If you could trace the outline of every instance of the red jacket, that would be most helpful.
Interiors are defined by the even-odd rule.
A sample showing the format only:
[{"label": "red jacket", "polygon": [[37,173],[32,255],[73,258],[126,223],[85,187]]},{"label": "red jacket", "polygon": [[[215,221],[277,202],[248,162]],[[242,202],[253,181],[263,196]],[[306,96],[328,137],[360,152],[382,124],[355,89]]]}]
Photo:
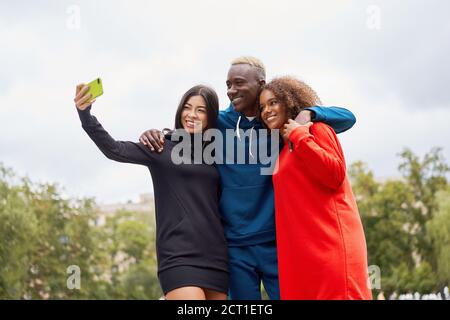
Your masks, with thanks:
[{"label": "red jacket", "polygon": [[315,123],[309,131],[307,127],[297,128],[291,132],[289,139],[293,144],[292,152],[287,143],[281,151],[273,177],[275,196],[277,242],[279,269],[280,293],[282,299],[371,299],[372,297],[368,284],[367,253],[364,232],[350,184],[346,176],[346,165],[340,144],[333,130],[323,123]]}]

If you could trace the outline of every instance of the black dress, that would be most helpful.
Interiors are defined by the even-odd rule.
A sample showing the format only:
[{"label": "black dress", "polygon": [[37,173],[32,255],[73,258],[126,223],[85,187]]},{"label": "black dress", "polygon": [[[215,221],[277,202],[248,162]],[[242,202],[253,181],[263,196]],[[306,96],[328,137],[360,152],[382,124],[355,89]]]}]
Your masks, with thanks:
[{"label": "black dress", "polygon": [[196,164],[175,164],[171,158],[171,151],[178,143],[166,138],[163,151],[159,153],[150,151],[147,146],[140,143],[114,140],[90,112],[90,107],[82,111],[77,108],[83,128],[90,137],[107,158],[121,162],[139,164],[147,166],[151,174],[154,186],[156,225],[156,248],[158,263],[158,276],[164,294],[174,289],[185,286],[196,286],[225,293],[228,291],[228,281],[229,275],[227,245],[219,212],[219,189],[220,177],[215,167],[204,163]]}]

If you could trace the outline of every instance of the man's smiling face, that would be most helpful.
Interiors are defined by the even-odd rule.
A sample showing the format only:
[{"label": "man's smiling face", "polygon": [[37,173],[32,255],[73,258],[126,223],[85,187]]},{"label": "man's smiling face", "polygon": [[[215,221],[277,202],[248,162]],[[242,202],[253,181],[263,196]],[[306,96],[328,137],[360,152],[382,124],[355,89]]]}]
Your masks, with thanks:
[{"label": "man's smiling face", "polygon": [[253,116],[256,114],[257,100],[261,87],[265,82],[260,75],[257,68],[247,64],[237,64],[230,67],[226,83],[227,85],[227,94],[236,111],[244,113],[247,116]]}]

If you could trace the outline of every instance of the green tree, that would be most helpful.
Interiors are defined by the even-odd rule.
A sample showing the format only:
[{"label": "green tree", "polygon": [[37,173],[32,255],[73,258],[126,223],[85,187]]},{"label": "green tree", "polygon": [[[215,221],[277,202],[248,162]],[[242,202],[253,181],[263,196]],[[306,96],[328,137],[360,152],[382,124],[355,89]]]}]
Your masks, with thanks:
[{"label": "green tree", "polygon": [[[98,225],[99,212],[93,199],[66,199],[62,197],[58,186],[51,184],[34,184],[28,178],[18,179],[10,169],[0,164],[0,298],[7,299],[134,299],[157,299],[162,295],[156,275],[155,232],[151,217],[147,214],[131,212],[119,212],[106,219],[106,225]],[[69,289],[67,283],[69,266],[77,266],[81,272],[81,289]]]},{"label": "green tree", "polygon": [[438,207],[432,219],[428,221],[426,227],[429,240],[433,249],[433,253],[436,258],[436,272],[438,283],[441,288],[450,283],[450,191],[440,191],[436,196]]},{"label": "green tree", "polygon": [[[446,176],[449,170],[439,148],[434,148],[421,159],[407,149],[400,153],[401,161],[399,169],[402,175],[402,179],[392,179],[382,182],[376,180],[372,171],[362,162],[356,162],[350,167],[349,172],[365,231],[367,241],[369,265],[377,265],[381,268],[382,280],[382,290],[388,294],[395,292],[422,292],[440,289],[437,279],[439,272],[446,267],[446,255],[443,250],[447,249],[445,236],[449,234],[447,228],[437,223],[449,225],[444,213],[435,218],[438,209],[445,211],[442,207],[443,198],[436,196],[440,190],[448,190],[448,184]],[[440,284],[448,283],[448,278],[441,276]],[[439,222],[431,222],[439,218]]]},{"label": "green tree", "polygon": [[118,299],[131,299],[135,298],[144,299],[158,299],[162,294],[156,274],[155,227],[150,216],[147,214],[124,211],[121,210],[106,219],[105,225],[101,227],[102,232],[103,242],[107,244],[107,251],[109,255],[109,266],[107,272],[110,276],[111,282],[109,289],[109,296]]},{"label": "green tree", "polygon": [[[380,267],[382,279],[382,287],[384,291],[388,291],[395,290],[397,286],[410,281],[402,277],[401,281],[397,281],[397,277],[404,275],[404,269],[414,266],[413,258],[411,254],[412,236],[404,226],[409,223],[409,217],[407,208],[404,204],[410,201],[411,197],[405,184],[400,181],[388,181],[384,183],[380,183],[376,181],[372,172],[363,164],[359,162],[351,166],[349,173],[352,181],[353,189],[358,205],[364,228],[367,244],[369,265],[376,265]],[[400,269],[396,269],[399,264],[404,264]],[[374,292],[375,297],[378,292]]]},{"label": "green tree", "polygon": [[13,178],[13,174],[10,169],[5,168],[0,164],[0,298],[13,299],[18,299],[22,298],[25,291],[30,262],[30,256],[35,246],[34,242],[29,240],[34,238],[38,229],[38,225],[36,217],[27,209],[27,200],[23,195],[20,187],[14,187],[10,185]]},{"label": "green tree", "polygon": [[426,233],[426,223],[433,218],[435,212],[438,206],[438,202],[436,195],[438,191],[444,190],[448,187],[448,183],[446,175],[449,171],[449,167],[446,163],[441,148],[434,148],[420,160],[410,149],[405,149],[400,155],[402,160],[399,169],[403,176],[414,197],[409,209],[409,211],[414,221],[413,230],[415,243],[416,252],[419,258],[425,260],[432,266],[433,270],[436,270],[437,264],[436,258],[433,254],[432,245],[429,238]]}]

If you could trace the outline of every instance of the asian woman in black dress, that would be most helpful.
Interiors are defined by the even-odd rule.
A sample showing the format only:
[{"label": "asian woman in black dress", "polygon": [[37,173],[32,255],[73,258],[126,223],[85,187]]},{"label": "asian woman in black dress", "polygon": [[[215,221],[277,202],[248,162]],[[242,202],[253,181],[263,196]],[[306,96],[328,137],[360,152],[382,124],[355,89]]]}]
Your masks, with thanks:
[{"label": "asian woman in black dress", "polygon": [[218,113],[218,98],[214,90],[206,86],[196,86],[187,91],[182,98],[177,110],[175,120],[175,129],[167,133],[165,147],[161,153],[153,152],[141,143],[114,140],[91,113],[92,102],[86,85],[80,83],[76,90],[75,104],[84,130],[106,157],[116,161],[147,166],[152,177],[154,189],[156,214],[156,245],[158,264],[158,275],[163,292],[167,300],[176,299],[226,299],[229,279],[227,245],[219,213],[219,175],[215,167],[204,162],[197,164],[196,162],[177,164],[171,159],[172,149],[180,142],[172,141],[171,136],[182,131],[189,137],[203,133],[208,129],[215,127]]}]

